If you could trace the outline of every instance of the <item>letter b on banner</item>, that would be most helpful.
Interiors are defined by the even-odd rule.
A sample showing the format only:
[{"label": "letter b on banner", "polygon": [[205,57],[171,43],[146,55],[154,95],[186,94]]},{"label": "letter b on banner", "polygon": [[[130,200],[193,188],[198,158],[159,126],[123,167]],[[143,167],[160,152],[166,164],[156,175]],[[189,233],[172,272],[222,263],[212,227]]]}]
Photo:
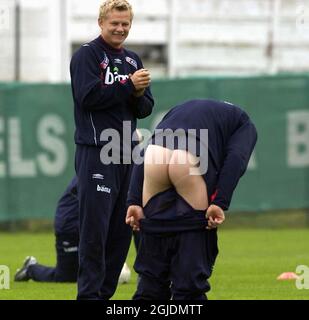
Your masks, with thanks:
[{"label": "letter b on banner", "polygon": [[0,265],[0,290],[5,289],[10,289],[10,272],[8,267],[4,265]]}]

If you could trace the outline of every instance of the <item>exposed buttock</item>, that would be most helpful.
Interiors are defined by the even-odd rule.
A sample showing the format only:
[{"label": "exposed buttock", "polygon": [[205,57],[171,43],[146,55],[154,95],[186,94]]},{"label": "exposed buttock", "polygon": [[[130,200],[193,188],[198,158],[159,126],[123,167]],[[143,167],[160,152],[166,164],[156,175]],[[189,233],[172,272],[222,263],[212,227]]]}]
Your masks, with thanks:
[{"label": "exposed buttock", "polygon": [[[173,200],[179,210],[202,210],[206,211],[208,204],[207,186],[203,178],[200,174],[197,166],[199,159],[187,151],[183,150],[172,150],[156,145],[149,145],[146,150],[145,154],[144,171],[143,200],[144,210],[156,212],[158,208],[162,208]],[[158,202],[163,201],[162,204]]]}]

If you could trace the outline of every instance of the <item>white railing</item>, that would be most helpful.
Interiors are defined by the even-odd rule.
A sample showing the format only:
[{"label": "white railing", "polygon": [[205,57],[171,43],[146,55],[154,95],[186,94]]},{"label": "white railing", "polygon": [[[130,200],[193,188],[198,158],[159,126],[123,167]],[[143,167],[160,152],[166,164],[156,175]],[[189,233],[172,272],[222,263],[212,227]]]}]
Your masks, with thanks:
[{"label": "white railing", "polygon": [[[161,45],[167,48],[167,59],[166,72],[170,77],[219,73],[273,73],[281,71],[309,71],[309,0],[158,0],[154,1],[144,0],[131,0],[135,14],[132,30],[127,41],[127,45]],[[68,80],[68,67],[72,44],[86,42],[100,33],[97,24],[98,9],[102,0],[0,0],[0,80],[14,80],[16,57],[20,57],[20,69],[21,81],[59,81]],[[16,38],[14,4],[19,3],[21,7],[20,36],[20,53],[16,55]],[[158,67],[158,75],[162,70],[162,65]]]}]

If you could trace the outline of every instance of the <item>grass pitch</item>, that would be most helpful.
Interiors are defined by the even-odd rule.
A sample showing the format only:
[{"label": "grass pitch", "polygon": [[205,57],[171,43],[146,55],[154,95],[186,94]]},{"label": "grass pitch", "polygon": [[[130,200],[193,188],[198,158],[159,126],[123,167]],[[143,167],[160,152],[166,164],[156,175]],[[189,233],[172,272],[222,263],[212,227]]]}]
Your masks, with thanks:
[{"label": "grass pitch", "polygon": [[[296,289],[295,280],[281,281],[275,280],[279,274],[290,271],[295,272],[297,265],[309,265],[309,229],[285,229],[281,230],[257,229],[224,230],[224,227],[219,230],[219,255],[210,281],[212,288],[208,295],[209,300],[290,300],[294,299],[309,300],[309,289]],[[10,275],[11,281],[9,290],[0,289],[0,300],[70,300],[76,298],[76,284],[40,283],[32,281],[21,283],[13,282],[15,270],[20,267],[25,256],[32,255],[36,257],[40,263],[48,265],[55,265],[54,237],[52,233],[0,233],[0,265],[7,265],[10,269]],[[135,255],[134,247],[132,246],[127,260],[132,272],[132,277],[130,283],[119,286],[113,299],[120,300],[130,300],[136,285],[136,275],[132,268]]]}]

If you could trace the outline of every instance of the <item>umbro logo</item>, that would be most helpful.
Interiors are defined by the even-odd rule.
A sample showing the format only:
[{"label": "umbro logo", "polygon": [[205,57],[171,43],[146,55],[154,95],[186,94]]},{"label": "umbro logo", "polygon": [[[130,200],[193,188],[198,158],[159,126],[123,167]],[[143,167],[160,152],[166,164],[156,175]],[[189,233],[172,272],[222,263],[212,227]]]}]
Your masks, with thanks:
[{"label": "umbro logo", "polygon": [[104,175],[100,174],[93,174],[92,177],[94,179],[104,180]]},{"label": "umbro logo", "polygon": [[97,190],[98,192],[102,192],[110,194],[111,193],[111,189],[103,185],[104,186],[97,185]]},{"label": "umbro logo", "polygon": [[78,252],[78,248],[76,245],[75,247],[63,248],[64,252],[70,253],[71,252]]},{"label": "umbro logo", "polygon": [[115,60],[114,58],[114,63],[118,64],[122,64],[122,60],[118,58],[116,58]]}]

